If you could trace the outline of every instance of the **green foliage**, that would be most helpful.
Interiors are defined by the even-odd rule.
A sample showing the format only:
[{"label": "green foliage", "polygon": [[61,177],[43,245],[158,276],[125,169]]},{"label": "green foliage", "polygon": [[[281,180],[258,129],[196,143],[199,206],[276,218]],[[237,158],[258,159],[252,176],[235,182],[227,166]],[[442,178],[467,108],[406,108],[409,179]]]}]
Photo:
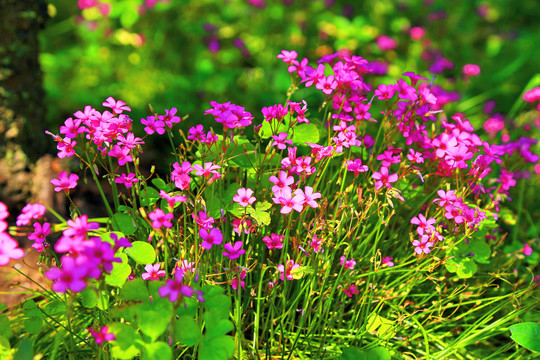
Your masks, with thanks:
[{"label": "green foliage", "polygon": [[136,263],[145,265],[146,264],[150,264],[154,262],[156,258],[155,249],[147,242],[140,241],[136,241],[132,243],[132,247],[126,249],[125,251]]},{"label": "green foliage", "polygon": [[342,353],[341,360],[390,360],[391,356],[390,352],[383,347],[379,347],[368,350],[361,350],[358,348],[352,347],[344,348]]},{"label": "green foliage", "polygon": [[531,351],[540,352],[540,323],[525,322],[523,323],[515,324],[509,327],[509,329],[511,332],[511,338],[515,341],[520,345]]}]

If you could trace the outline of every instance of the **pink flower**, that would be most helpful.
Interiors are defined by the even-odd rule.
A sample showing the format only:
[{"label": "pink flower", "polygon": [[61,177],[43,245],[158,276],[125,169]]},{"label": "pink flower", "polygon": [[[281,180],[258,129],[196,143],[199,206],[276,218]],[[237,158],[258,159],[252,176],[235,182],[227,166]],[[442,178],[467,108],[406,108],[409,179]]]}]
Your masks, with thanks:
[{"label": "pink flower", "polygon": [[80,178],[75,174],[70,174],[68,177],[67,172],[61,172],[58,177],[58,179],[54,179],[50,180],[51,183],[56,186],[54,189],[57,193],[63,190],[67,193],[72,189],[76,187],[77,185],[77,180]]},{"label": "pink flower", "polygon": [[279,213],[286,214],[290,213],[293,209],[298,212],[302,212],[303,208],[303,196],[296,194],[293,198],[292,192],[290,188],[286,188],[281,191],[279,195],[271,199],[277,204],[283,205]]},{"label": "pink flower", "polygon": [[198,226],[204,229],[208,230],[212,228],[215,221],[216,220],[212,217],[208,216],[204,211],[201,211],[197,214],[192,214],[192,218],[194,219]]},{"label": "pink flower", "polygon": [[295,190],[294,195],[295,193],[295,197],[300,196],[302,200],[301,201],[303,205],[306,204],[313,208],[318,208],[318,203],[314,200],[322,197],[320,193],[313,193],[314,189],[310,186],[306,186],[303,192],[301,189],[299,189]]},{"label": "pink flower", "polygon": [[177,108],[173,107],[173,108],[165,110],[166,115],[160,115],[159,114],[158,119],[162,121],[170,128],[175,124],[181,121],[181,119],[179,116],[175,116],[177,112]]},{"label": "pink flower", "polygon": [[522,249],[524,255],[529,256],[533,253],[533,250],[531,246],[527,243],[525,243],[523,247],[523,251]]},{"label": "pink flower", "polygon": [[234,245],[231,243],[227,243],[223,246],[226,251],[222,252],[223,256],[227,257],[231,260],[239,258],[242,255],[246,252],[245,250],[240,248],[244,245],[242,241],[236,241]]},{"label": "pink flower", "polygon": [[329,95],[336,89],[338,85],[338,81],[335,81],[334,75],[329,75],[328,77],[324,77],[324,76],[317,82],[316,87],[317,89],[321,90],[324,94]]},{"label": "pink flower", "polygon": [[345,256],[346,255],[342,255],[340,259],[340,264],[346,269],[353,270],[355,265],[356,265],[356,261],[353,259],[347,260]]},{"label": "pink flower", "polygon": [[272,188],[272,190],[275,194],[284,189],[285,188],[287,188],[294,183],[294,179],[293,177],[288,175],[286,171],[280,171],[279,176],[279,177],[273,176],[275,175],[270,176],[269,181],[275,184]]},{"label": "pink flower", "polygon": [[436,223],[436,219],[434,218],[427,219],[424,215],[420,213],[417,218],[416,216],[411,219],[411,224],[419,225],[418,226],[417,231],[419,235],[424,235],[425,232],[431,233],[436,228],[432,225]]},{"label": "pink flower", "polygon": [[56,267],[50,268],[45,274],[46,278],[54,281],[52,288],[55,292],[65,293],[68,289],[76,293],[80,292],[86,288],[86,283],[85,278],[88,271],[87,267],[81,265],[83,264],[76,263],[75,258],[70,256],[62,256],[62,263],[60,268]]},{"label": "pink flower", "polygon": [[28,237],[29,240],[32,240],[37,243],[42,243],[45,241],[45,237],[50,234],[50,224],[46,222],[41,225],[41,224],[37,222],[33,224],[35,230],[34,233],[29,234]]},{"label": "pink flower", "polygon": [[392,267],[394,266],[393,257],[385,257],[383,258],[382,259],[382,264],[388,267]]},{"label": "pink flower", "polygon": [[92,327],[88,328],[88,330],[93,337],[94,337],[96,344],[100,345],[101,344],[106,341],[112,341],[116,339],[114,334],[108,332],[108,325],[107,327],[106,325],[101,328],[99,332],[96,332]]},{"label": "pink flower", "polygon": [[292,144],[294,143],[290,140],[286,140],[289,134],[285,133],[281,133],[277,135],[273,135],[272,137],[275,141],[271,143],[271,146],[276,146],[277,144],[278,149],[283,150],[287,148],[286,144],[294,145]]},{"label": "pink flower", "polygon": [[119,145],[114,145],[112,149],[108,153],[108,155],[112,157],[116,157],[120,166],[124,165],[128,162],[133,162],[133,158],[131,154],[130,156],[130,151],[131,151],[129,147],[123,147],[123,148]]},{"label": "pink flower", "polygon": [[204,249],[209,250],[211,249],[213,245],[221,245],[223,240],[223,236],[221,230],[220,230],[216,228],[212,228],[210,231],[203,229],[199,229],[199,234],[203,241],[201,245]]},{"label": "pink flower", "polygon": [[475,64],[467,64],[463,66],[463,73],[468,76],[479,76],[481,71],[479,66]]},{"label": "pink flower", "polygon": [[358,290],[356,285],[352,284],[347,287],[343,289],[343,292],[349,297],[353,297],[351,296],[355,295],[359,294],[359,290]]},{"label": "pink flower", "polygon": [[238,290],[238,286],[240,285],[244,290],[245,288],[245,281],[242,280],[245,279],[245,278],[247,274],[246,271],[242,270],[239,276],[232,279],[231,282],[231,286],[234,290]]},{"label": "pink flower", "polygon": [[431,247],[433,246],[433,242],[429,241],[430,237],[427,235],[422,235],[421,240],[414,240],[412,244],[415,248],[415,252],[419,255],[423,254],[421,253],[427,254],[431,252]]},{"label": "pink flower", "polygon": [[177,262],[174,270],[174,274],[176,277],[176,272],[179,271],[180,275],[183,276],[188,272],[195,272],[195,262],[189,262],[188,260],[184,259],[184,260]]},{"label": "pink flower", "polygon": [[423,28],[419,27],[414,27],[410,29],[409,33],[411,37],[412,40],[421,40],[425,35],[425,31]]},{"label": "pink flower", "polygon": [[156,116],[149,116],[145,119],[141,119],[141,123],[146,126],[144,129],[146,133],[150,135],[156,132],[161,135],[165,133],[165,124],[164,122],[160,120],[156,120]]},{"label": "pink flower", "polygon": [[381,172],[374,172],[372,176],[372,178],[377,180],[375,183],[375,189],[380,189],[383,185],[387,187],[388,188],[392,188],[391,182],[392,183],[398,181],[398,177],[397,173],[396,173],[389,175],[388,170],[388,168],[384,167],[382,167],[380,171]]},{"label": "pink flower", "polygon": [[7,207],[4,203],[0,202],[0,220],[4,220],[5,219],[9,216],[9,211],[8,213]]},{"label": "pink flower", "polygon": [[286,276],[287,280],[294,280],[294,278],[291,272],[291,271],[300,267],[300,264],[295,263],[293,260],[287,260],[285,265],[281,264],[277,266],[278,271],[282,273],[281,274],[280,279],[284,281]]},{"label": "pink flower", "polygon": [[376,41],[378,46],[381,51],[388,51],[394,49],[397,45],[397,41],[385,35],[380,35],[377,39]]},{"label": "pink flower", "polygon": [[246,207],[249,205],[253,204],[256,200],[256,198],[252,196],[254,192],[251,189],[247,188],[241,188],[236,192],[238,193],[233,196],[233,201],[239,203],[242,207]]},{"label": "pink flower", "polygon": [[181,166],[176,161],[173,165],[174,169],[171,174],[171,180],[174,181],[176,186],[182,190],[189,189],[191,178],[189,175],[189,173],[193,172],[193,167],[192,169],[190,162],[184,161]]},{"label": "pink flower", "polygon": [[77,143],[78,142],[74,141],[70,138],[66,138],[62,140],[57,144],[57,148],[59,151],[58,155],[57,153],[58,158],[61,158],[70,157],[76,154],[74,148]]},{"label": "pink flower", "polygon": [[187,285],[182,284],[183,276],[177,274],[174,279],[167,279],[166,284],[158,289],[159,295],[163,298],[168,297],[169,301],[173,303],[177,301],[181,294],[186,297],[191,297],[195,291]]},{"label": "pink flower", "polygon": [[146,272],[142,274],[142,278],[143,280],[147,280],[149,279],[153,281],[154,280],[159,280],[160,277],[162,277],[166,276],[165,270],[160,270],[161,265],[162,264],[159,263],[155,264],[149,264],[145,266],[145,270]]},{"label": "pink flower", "polygon": [[278,59],[282,59],[283,61],[284,62],[289,65],[293,63],[296,59],[298,55],[296,51],[292,50],[293,51],[281,50],[283,51],[279,54],[277,56]]},{"label": "pink flower", "polygon": [[221,175],[217,170],[221,168],[220,166],[216,165],[211,162],[205,162],[204,167],[199,164],[195,164],[194,163],[193,168],[195,171],[195,175],[200,176],[204,176],[205,178],[209,178],[213,173],[213,178],[217,179],[221,177]]},{"label": "pink flower", "polygon": [[134,173],[130,173],[128,174],[121,174],[121,176],[117,178],[115,178],[115,183],[122,184],[124,184],[127,188],[131,188],[134,182],[135,183],[139,181],[139,180]]},{"label": "pink flower", "polygon": [[24,252],[22,249],[18,248],[18,244],[11,236],[4,232],[0,232],[0,266],[7,265],[11,259],[18,260],[24,256]]},{"label": "pink flower", "polygon": [[144,142],[141,138],[137,137],[133,134],[133,133],[129,132],[125,136],[121,134],[117,136],[118,143],[125,147],[130,148],[128,149],[133,149],[140,145],[144,144]]},{"label": "pink flower", "polygon": [[16,224],[18,226],[22,226],[30,224],[32,219],[37,219],[43,216],[46,211],[46,207],[42,204],[37,203],[35,204],[29,203],[23,207],[21,214],[17,217]]},{"label": "pink flower", "polygon": [[172,227],[172,223],[169,221],[175,216],[171,213],[169,213],[165,214],[164,211],[159,208],[148,214],[149,217],[152,221],[152,225],[154,229],[160,229],[161,227],[170,228]]},{"label": "pink flower", "polygon": [[166,191],[161,190],[159,194],[160,196],[161,197],[167,201],[169,209],[174,209],[175,205],[178,203],[183,202],[187,202],[187,197],[182,195],[176,195],[172,196],[165,192]]},{"label": "pink flower", "polygon": [[86,128],[82,127],[81,128],[82,120],[79,119],[75,120],[74,119],[70,117],[65,121],[64,125],[60,127],[60,132],[61,134],[65,134],[66,138],[74,138],[79,134],[84,132]]},{"label": "pink flower", "polygon": [[285,235],[279,235],[272,233],[270,237],[266,236],[262,239],[265,243],[269,250],[274,249],[282,249],[283,245],[282,241],[284,240]]},{"label": "pink flower", "polygon": [[112,109],[115,115],[120,114],[124,111],[131,111],[131,108],[124,102],[120,100],[116,101],[113,97],[108,97],[105,102],[102,103],[102,106],[107,107]]}]

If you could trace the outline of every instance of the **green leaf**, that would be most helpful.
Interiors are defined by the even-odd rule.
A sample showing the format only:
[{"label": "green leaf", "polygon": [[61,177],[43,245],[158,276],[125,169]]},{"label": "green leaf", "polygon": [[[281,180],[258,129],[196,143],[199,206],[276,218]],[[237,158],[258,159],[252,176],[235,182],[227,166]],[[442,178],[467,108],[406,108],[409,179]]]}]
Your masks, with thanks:
[{"label": "green leaf", "polygon": [[97,304],[98,309],[105,311],[106,310],[109,308],[109,302],[110,296],[107,292],[103,291],[99,291],[98,295]]},{"label": "green leaf", "polygon": [[149,296],[145,281],[139,278],[126,282],[123,287],[120,294],[121,298],[127,300],[148,300]]},{"label": "green leaf", "polygon": [[185,315],[191,316],[195,316],[198,308],[198,301],[192,298],[184,298],[184,303],[183,305],[178,307],[176,314],[180,317],[184,316]]},{"label": "green leaf", "polygon": [[239,139],[235,149],[230,156],[230,162],[239,166],[247,169],[251,169],[255,167],[257,162],[255,151],[255,147],[247,140]]},{"label": "green leaf", "polygon": [[123,238],[125,238],[125,234],[121,232],[117,231],[111,231],[113,232],[108,232],[101,235],[100,234],[101,241],[109,243],[114,246],[114,241],[111,237],[111,234],[116,234],[118,238],[118,239]]},{"label": "green leaf", "polygon": [[484,263],[489,263],[488,259],[490,258],[491,254],[491,249],[487,243],[482,239],[474,239],[469,242],[469,249],[471,253],[474,253],[474,259],[479,262]]},{"label": "green leaf", "polygon": [[172,349],[164,342],[158,341],[160,342],[155,342],[148,344],[144,344],[142,360],[170,360],[172,357]]},{"label": "green leaf", "polygon": [[201,341],[199,351],[198,360],[226,360],[231,358],[234,352],[234,339],[230,336],[224,336],[208,341]]},{"label": "green leaf", "polygon": [[313,124],[301,124],[293,127],[294,135],[292,139],[294,144],[299,145],[304,145],[307,143],[317,143],[319,140],[319,130],[317,126]]},{"label": "green leaf", "polygon": [[132,243],[132,247],[126,249],[125,252],[134,260],[139,264],[148,265],[146,264],[151,264],[155,261],[156,257],[155,251],[153,247],[148,242],[136,241]]},{"label": "green leaf", "polygon": [[42,327],[42,318],[32,317],[24,320],[24,327],[27,332],[33,335],[39,333]]},{"label": "green leaf", "polygon": [[118,254],[122,261],[121,263],[113,263],[113,269],[109,275],[105,275],[105,282],[111,286],[122,287],[131,273],[131,268],[128,263],[128,260],[126,255],[122,253],[123,254]]},{"label": "green leaf", "polygon": [[[9,351],[11,348],[9,340],[7,338],[0,335],[0,355],[3,355],[2,353],[10,353],[10,351]],[[1,356],[0,357],[1,359]]]},{"label": "green leaf", "polygon": [[391,356],[390,352],[383,347],[378,347],[373,349],[367,350],[361,350],[358,348],[352,347],[343,349],[341,360],[390,360]]},{"label": "green leaf", "polygon": [[198,343],[201,337],[201,331],[199,327],[192,316],[184,315],[186,316],[180,316],[174,323],[175,336],[176,340],[189,347],[194,345]]},{"label": "green leaf", "polygon": [[[227,334],[234,329],[233,323],[227,319],[223,319],[216,321],[206,321],[206,327],[205,337],[207,340],[211,340]],[[213,312],[208,312],[209,316],[207,318],[205,315],[205,320],[213,318]]]},{"label": "green leaf", "polygon": [[141,336],[137,333],[135,329],[129,325],[124,323],[117,323],[110,326],[109,331],[115,334],[115,339],[111,343],[112,345],[111,352],[114,357],[120,359],[131,359],[139,354],[139,348],[141,347],[142,341]]},{"label": "green leaf", "polygon": [[5,315],[0,315],[0,336],[4,337],[9,339],[13,334],[10,327],[10,323],[9,318]]},{"label": "green leaf", "polygon": [[258,209],[254,209],[250,208],[248,211],[249,215],[257,222],[258,226],[266,226],[270,224],[271,220],[270,214],[264,211]]},{"label": "green leaf", "polygon": [[209,310],[213,310],[218,318],[228,318],[230,309],[232,304],[230,297],[220,294],[218,295],[210,296],[206,296],[205,299],[204,306]]},{"label": "green leaf", "polygon": [[159,193],[155,188],[151,187],[145,187],[147,188],[141,190],[139,195],[140,199],[140,202],[142,206],[148,206],[152,205],[156,203],[158,199],[160,199]]},{"label": "green leaf", "polygon": [[301,279],[305,275],[313,273],[314,271],[311,267],[307,266],[300,266],[299,268],[293,269],[291,270],[291,274],[293,278],[293,279],[297,280]]},{"label": "green leaf", "polygon": [[61,314],[65,314],[66,309],[65,304],[61,301],[56,299],[52,301],[45,306],[45,311],[47,314],[52,316]]},{"label": "green leaf", "polygon": [[33,300],[28,300],[24,302],[23,307],[23,311],[26,316],[31,317],[38,317],[40,318],[44,316],[42,312],[37,308],[37,306]]},{"label": "green leaf", "polygon": [[[167,184],[166,184],[164,180],[160,178],[155,178],[151,180],[152,184],[158,189],[167,192],[171,191],[171,185]],[[158,194],[159,196],[159,193]]]},{"label": "green leaf", "polygon": [[119,231],[128,236],[136,232],[136,226],[133,220],[129,214],[119,212],[113,215],[112,220],[112,225],[114,230]]},{"label": "green leaf", "polygon": [[511,338],[520,345],[529,350],[537,352],[540,351],[540,323],[530,322],[525,322],[523,323],[515,324],[509,327],[509,329],[511,332]]},{"label": "green leaf", "polygon": [[90,288],[87,288],[81,292],[82,304],[84,307],[89,308],[93,308],[97,306],[98,298],[95,290]]},{"label": "green leaf", "polygon": [[33,350],[31,341],[29,339],[25,338],[19,345],[17,348],[17,352],[15,354],[13,358],[13,360],[32,360],[33,358]]},{"label": "green leaf", "polygon": [[473,276],[477,271],[477,266],[475,262],[469,258],[463,258],[460,262],[456,274],[461,278],[469,278]]},{"label": "green leaf", "polygon": [[148,302],[144,302],[136,307],[137,322],[142,333],[150,337],[154,341],[165,331],[172,317],[172,307],[171,303],[167,301],[168,302],[156,302],[152,303]]}]

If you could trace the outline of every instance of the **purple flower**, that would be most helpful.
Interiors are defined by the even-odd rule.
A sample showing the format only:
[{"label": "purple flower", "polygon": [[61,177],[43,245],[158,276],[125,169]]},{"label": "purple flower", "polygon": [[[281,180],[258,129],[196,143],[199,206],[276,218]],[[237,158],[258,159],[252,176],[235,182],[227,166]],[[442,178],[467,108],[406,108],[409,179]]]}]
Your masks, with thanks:
[{"label": "purple flower", "polygon": [[223,240],[223,236],[221,230],[214,228],[213,227],[210,231],[204,230],[206,229],[201,229],[199,230],[199,234],[203,241],[201,245],[204,249],[209,250],[211,249],[213,245],[221,245]]},{"label": "purple flower", "polygon": [[107,327],[106,325],[101,328],[99,332],[96,332],[92,327],[88,328],[88,330],[93,337],[94,337],[96,344],[100,345],[101,344],[106,341],[112,341],[116,339],[114,334],[108,332],[108,325]]},{"label": "purple flower", "polygon": [[73,257],[69,256],[62,256],[62,264],[60,268],[54,266],[45,273],[46,278],[55,282],[52,287],[55,292],[65,293],[68,289],[76,293],[80,292],[86,288],[86,282],[84,279],[87,274],[87,268],[83,264],[77,263]]},{"label": "purple flower", "polygon": [[161,135],[165,133],[165,124],[164,122],[160,120],[156,120],[156,116],[149,116],[145,119],[141,119],[141,123],[146,126],[144,129],[146,133],[150,135],[156,132]]},{"label": "purple flower", "polygon": [[279,235],[272,233],[270,237],[266,236],[262,239],[265,243],[269,250],[270,249],[282,249],[283,245],[283,243],[282,242],[285,236],[283,235]]},{"label": "purple flower", "polygon": [[177,114],[177,110],[174,106],[173,108],[165,110],[166,115],[160,115],[159,114],[158,119],[162,121],[170,128],[175,124],[181,121],[181,119],[179,116],[175,116],[176,112]]},{"label": "purple flower", "polygon": [[190,286],[182,284],[183,276],[177,274],[174,279],[167,279],[165,285],[158,289],[159,294],[162,298],[168,297],[169,301],[173,303],[177,301],[180,295],[187,297],[191,297],[193,295],[194,291]]},{"label": "purple flower", "polygon": [[223,256],[227,257],[231,260],[239,258],[239,257],[245,253],[245,250],[240,248],[244,245],[242,241],[236,241],[234,245],[231,243],[225,243],[224,247],[226,251],[223,252]]}]

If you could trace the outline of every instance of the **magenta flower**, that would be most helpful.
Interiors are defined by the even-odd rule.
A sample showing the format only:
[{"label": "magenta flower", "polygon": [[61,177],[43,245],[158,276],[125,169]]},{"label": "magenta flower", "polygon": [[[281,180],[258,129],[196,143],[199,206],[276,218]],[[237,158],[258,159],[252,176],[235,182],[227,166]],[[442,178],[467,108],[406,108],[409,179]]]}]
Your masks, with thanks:
[{"label": "magenta flower", "polygon": [[134,173],[133,173],[126,174],[121,174],[121,176],[117,178],[115,178],[115,183],[122,184],[124,184],[127,188],[131,188],[133,185],[133,183],[135,183],[139,181],[139,180]]},{"label": "magenta flower", "polygon": [[238,193],[233,196],[233,201],[239,203],[242,207],[246,207],[249,205],[253,204],[256,200],[256,199],[253,195],[254,191],[248,188],[241,188],[236,192]]},{"label": "magenta flower", "polygon": [[529,256],[533,253],[533,250],[531,246],[527,243],[525,243],[522,250],[524,255]]},{"label": "magenta flower", "polygon": [[124,165],[128,162],[133,162],[133,158],[129,151],[131,151],[129,147],[123,147],[123,148],[119,145],[114,145],[112,149],[108,153],[108,155],[112,157],[116,157],[120,166]]},{"label": "magenta flower", "polygon": [[106,325],[101,328],[99,332],[96,332],[92,327],[88,328],[88,330],[92,336],[95,340],[96,344],[100,345],[101,344],[106,341],[112,341],[116,339],[114,334],[108,332],[108,325],[107,327]]},{"label": "magenta flower", "polygon": [[20,248],[18,248],[18,244],[11,236],[4,232],[0,232],[0,266],[7,265],[10,261],[12,259],[16,260],[21,259],[24,255],[24,251]]},{"label": "magenta flower", "polygon": [[202,228],[203,229],[210,230],[213,226],[215,220],[214,218],[207,215],[204,211],[201,211],[197,214],[192,214],[192,218],[194,219],[198,226]]},{"label": "magenta flower", "polygon": [[156,120],[156,116],[148,116],[146,119],[142,118],[141,123],[146,126],[144,129],[146,133],[150,135],[156,132],[161,135],[165,133],[165,124],[164,122],[160,120]]},{"label": "magenta flower", "polygon": [[350,160],[345,163],[346,166],[347,164],[347,170],[353,172],[355,176],[357,176],[362,172],[367,172],[368,170],[368,166],[366,165],[362,165],[362,160],[360,159],[353,159],[355,160]]},{"label": "magenta flower", "polygon": [[380,100],[387,100],[392,98],[395,92],[395,86],[393,85],[382,84],[378,86],[379,87],[375,90],[374,95]]},{"label": "magenta flower", "polygon": [[32,219],[38,219],[44,215],[46,211],[46,207],[42,204],[37,203],[35,204],[29,203],[23,207],[21,214],[17,217],[16,224],[18,226],[22,226],[30,224]]},{"label": "magenta flower", "polygon": [[481,70],[479,66],[475,64],[467,64],[463,66],[463,74],[467,76],[476,76],[480,75]]},{"label": "magenta flower", "polygon": [[74,119],[70,117],[65,121],[64,125],[60,127],[60,133],[65,135],[67,139],[68,138],[74,138],[79,134],[84,132],[86,128],[82,127],[81,128],[82,120],[79,119],[75,120]]},{"label": "magenta flower", "polygon": [[262,239],[265,243],[269,250],[274,249],[282,249],[283,245],[283,240],[285,236],[286,235],[279,235],[272,233],[270,237],[268,236],[262,237],[264,238]]},{"label": "magenta flower", "polygon": [[287,148],[286,144],[293,145],[293,142],[290,140],[286,140],[289,134],[285,133],[281,133],[277,135],[273,135],[272,137],[274,140],[271,144],[271,146],[277,146],[279,150],[283,150]]},{"label": "magenta flower", "polygon": [[276,56],[278,57],[276,58],[283,60],[287,65],[291,65],[296,59],[298,55],[296,51],[292,50],[293,51],[282,50],[282,52]]},{"label": "magenta flower", "polygon": [[75,153],[74,147],[78,143],[70,138],[66,138],[62,140],[57,144],[57,148],[59,151],[57,155],[60,159],[67,157],[70,157],[76,154]]},{"label": "magenta flower", "polygon": [[335,81],[334,75],[328,75],[327,77],[323,77],[319,79],[319,80],[316,84],[316,88],[322,91],[324,94],[329,95],[336,89],[338,85],[338,81]]},{"label": "magenta flower", "polygon": [[169,301],[173,303],[177,301],[180,296],[181,295],[185,297],[190,297],[193,295],[194,291],[190,286],[182,284],[183,276],[177,274],[174,279],[167,279],[166,284],[158,289],[159,295],[163,298],[168,297]]},{"label": "magenta flower", "polygon": [[180,273],[179,276],[183,276],[188,272],[195,272],[195,262],[189,262],[189,261],[185,259],[177,262],[173,271],[173,275],[177,276],[176,275],[177,270]]},{"label": "magenta flower", "polygon": [[188,174],[194,171],[190,163],[186,161],[184,161],[181,166],[176,161],[173,165],[174,169],[171,174],[171,180],[174,181],[176,186],[182,190],[189,189],[191,178]]},{"label": "magenta flower", "polygon": [[282,273],[281,274],[280,279],[284,281],[286,276],[287,280],[294,280],[294,278],[291,272],[291,271],[300,267],[300,264],[296,263],[292,260],[287,260],[285,265],[281,264],[277,266],[277,270]]},{"label": "magenta flower", "polygon": [[205,139],[205,134],[203,126],[204,125],[198,124],[196,126],[192,127],[188,130],[188,134],[187,138],[192,141],[201,141]]},{"label": "magenta flower", "polygon": [[174,209],[175,205],[178,203],[187,201],[187,197],[182,195],[176,195],[172,196],[165,192],[166,191],[161,190],[159,194],[160,196],[161,197],[167,201],[169,209]]},{"label": "magenta flower", "polygon": [[120,114],[124,111],[131,111],[131,108],[124,102],[120,100],[116,101],[113,97],[108,97],[105,102],[102,103],[102,106],[107,107],[112,109],[114,114]]},{"label": "magenta flower", "polygon": [[281,193],[272,199],[276,204],[282,204],[282,207],[279,213],[286,214],[290,213],[293,209],[298,212],[302,212],[303,208],[303,200],[304,200],[302,196],[297,194],[293,197],[292,192],[290,188],[286,188],[279,192]]},{"label": "magenta flower", "polygon": [[75,174],[68,175],[65,171],[58,174],[58,179],[53,179],[51,180],[51,184],[55,185],[54,191],[59,192],[63,190],[68,194],[70,189],[74,189],[77,185],[77,180],[79,180],[79,177]]},{"label": "magenta flower", "polygon": [[234,290],[238,290],[238,288],[239,286],[245,289],[245,281],[242,280],[245,279],[245,278],[247,274],[246,271],[242,270],[239,276],[232,279],[231,282],[231,286]]},{"label": "magenta flower", "polygon": [[216,228],[212,228],[210,231],[204,230],[206,229],[201,229],[199,230],[199,234],[203,241],[201,245],[204,249],[209,250],[211,249],[213,245],[218,245],[222,244],[223,238],[222,231]]},{"label": "magenta flower", "polygon": [[275,175],[270,176],[269,181],[275,184],[272,188],[272,190],[275,194],[282,190],[282,189],[287,188],[294,183],[294,179],[293,177],[288,175],[286,171],[280,171],[279,176],[279,177],[273,176]]},{"label": "magenta flower", "polygon": [[224,248],[226,251],[222,252],[223,256],[227,257],[231,260],[237,259],[245,253],[245,250],[240,248],[244,245],[242,241],[238,241],[233,245],[232,243],[228,243],[224,244]]},{"label": "magenta flower", "polygon": [[343,292],[349,297],[353,297],[351,296],[355,295],[359,294],[359,291],[356,285],[352,284],[347,287],[343,289]]},{"label": "magenta flower", "polygon": [[457,197],[454,190],[448,190],[450,191],[446,192],[443,190],[438,190],[437,193],[438,194],[440,198],[437,198],[433,200],[434,203],[438,203],[439,206],[444,208],[445,206],[453,204],[456,200],[457,202]]},{"label": "magenta flower", "polygon": [[397,47],[397,42],[396,40],[385,35],[380,35],[377,39],[376,41],[377,45],[381,51],[387,51],[392,50]]},{"label": "magenta flower", "polygon": [[342,255],[340,259],[340,264],[346,269],[353,270],[355,265],[356,265],[356,261],[353,259],[347,260],[345,256],[346,255]]},{"label": "magenta flower", "polygon": [[159,263],[155,264],[149,264],[145,266],[145,270],[146,272],[142,274],[142,278],[143,280],[147,280],[149,279],[153,281],[154,280],[159,280],[160,277],[162,277],[166,276],[165,270],[160,270],[161,265],[162,264]]},{"label": "magenta flower", "polygon": [[388,170],[388,168],[384,167],[382,167],[380,171],[381,172],[374,172],[372,176],[372,178],[377,180],[375,183],[375,189],[380,189],[383,185],[387,187],[388,188],[392,188],[391,182],[392,183],[398,181],[398,177],[397,173],[396,173],[389,175]]},{"label": "magenta flower", "polygon": [[432,225],[436,223],[436,219],[435,218],[431,218],[427,219],[426,218],[422,213],[420,213],[417,218],[416,216],[411,219],[411,224],[419,225],[418,226],[417,231],[419,235],[424,235],[424,233],[431,233],[436,228]]},{"label": "magenta flower", "polygon": [[382,264],[383,266],[392,267],[394,266],[393,257],[383,257],[382,260]]},{"label": "magenta flower", "polygon": [[181,118],[178,116],[176,116],[177,110],[177,108],[173,107],[173,108],[165,110],[166,115],[160,115],[159,114],[158,119],[162,121],[170,128],[175,124],[181,121]]},{"label": "magenta flower", "polygon": [[154,229],[160,229],[161,227],[170,228],[172,227],[172,223],[169,221],[175,216],[171,213],[169,213],[165,214],[164,211],[159,208],[148,214],[149,217],[152,221],[152,225]]},{"label": "magenta flower", "polygon": [[252,224],[251,220],[243,218],[235,218],[232,223],[233,227],[233,231],[237,233],[239,236],[243,231],[246,235],[247,234],[251,233],[251,228]]},{"label": "magenta flower", "polygon": [[320,198],[321,198],[321,194],[317,192],[318,193],[313,193],[314,189],[310,186],[306,186],[303,192],[301,189],[296,189],[294,193],[296,198],[296,196],[300,196],[302,200],[301,201],[304,206],[304,204],[308,205],[313,208],[318,208],[318,203],[314,200]]},{"label": "magenta flower", "polygon": [[196,176],[205,176],[203,177],[208,178],[213,174],[213,179],[217,179],[221,177],[221,175],[217,170],[221,168],[220,166],[216,165],[211,162],[205,162],[204,167],[199,164],[194,164],[193,167]]},{"label": "magenta flower", "polygon": [[52,288],[55,292],[65,293],[68,289],[76,293],[80,292],[86,288],[86,283],[85,278],[89,269],[82,264],[76,262],[74,257],[68,256],[63,256],[61,268],[55,267],[50,268],[45,274],[46,278],[54,281]]},{"label": "magenta flower", "polygon": [[8,213],[7,206],[2,202],[0,202],[0,220],[4,220],[5,219],[9,216],[9,211]]},{"label": "magenta flower", "polygon": [[50,234],[50,224],[46,222],[41,225],[41,224],[37,222],[33,224],[35,230],[34,233],[29,234],[28,237],[29,240],[32,240],[37,243],[42,243],[45,241],[45,237]]},{"label": "magenta flower", "polygon": [[412,244],[415,248],[415,252],[419,255],[424,254],[422,253],[427,254],[431,252],[430,248],[434,246],[433,242],[429,241],[431,236],[427,235],[422,235],[421,240],[414,240]]},{"label": "magenta flower", "polygon": [[123,134],[118,135],[117,138],[119,144],[126,148],[133,149],[141,145],[145,143],[143,142],[141,138],[137,137],[132,133],[128,132],[125,137]]}]

